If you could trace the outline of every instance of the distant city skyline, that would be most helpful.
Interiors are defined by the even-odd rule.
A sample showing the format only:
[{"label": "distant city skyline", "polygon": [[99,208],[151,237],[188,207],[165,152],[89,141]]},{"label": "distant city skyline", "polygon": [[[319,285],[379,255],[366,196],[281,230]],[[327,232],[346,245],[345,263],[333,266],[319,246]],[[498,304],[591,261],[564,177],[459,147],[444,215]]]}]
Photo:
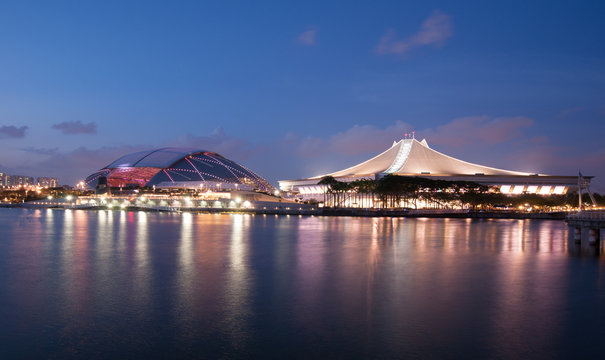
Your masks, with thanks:
[{"label": "distant city skyline", "polygon": [[0,162],[0,173],[58,177],[60,183],[73,185],[121,155],[166,146],[186,146],[212,150],[250,168],[277,185],[277,179],[304,178],[341,169],[378,153],[411,130],[435,149],[469,161],[505,169],[557,175],[594,175],[593,190],[605,193],[605,84],[604,3],[559,1],[544,3],[510,2],[499,4],[474,1],[459,3],[440,1],[407,4],[399,1],[311,2],[296,5],[277,1],[256,4],[245,2],[216,3],[180,2],[176,5],[157,1],[85,3],[76,2],[28,3],[10,1],[0,4]]}]

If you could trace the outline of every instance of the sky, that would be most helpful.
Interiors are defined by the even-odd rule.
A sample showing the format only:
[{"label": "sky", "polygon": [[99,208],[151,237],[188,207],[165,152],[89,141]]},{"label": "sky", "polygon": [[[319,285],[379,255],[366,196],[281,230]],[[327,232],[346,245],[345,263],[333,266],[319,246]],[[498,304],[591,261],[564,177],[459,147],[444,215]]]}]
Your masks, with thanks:
[{"label": "sky", "polygon": [[339,170],[378,154],[412,130],[436,150],[467,161],[506,169],[556,175],[594,175],[593,189],[605,194],[605,3],[598,1],[379,1],[16,1],[0,0],[0,173],[58,177],[61,184],[72,185],[127,152],[170,146],[191,147],[215,151],[254,170],[276,186],[277,180],[303,178]]}]

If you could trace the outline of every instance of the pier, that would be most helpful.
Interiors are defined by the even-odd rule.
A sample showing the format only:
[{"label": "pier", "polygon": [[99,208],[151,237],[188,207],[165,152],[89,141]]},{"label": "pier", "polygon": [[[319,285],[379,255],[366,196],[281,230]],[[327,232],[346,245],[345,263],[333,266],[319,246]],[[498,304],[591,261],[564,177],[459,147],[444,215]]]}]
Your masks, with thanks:
[{"label": "pier", "polygon": [[587,246],[592,247],[599,251],[601,244],[601,237],[605,229],[605,211],[586,211],[568,215],[565,221],[571,229],[569,239],[572,243],[579,244],[583,247]]}]

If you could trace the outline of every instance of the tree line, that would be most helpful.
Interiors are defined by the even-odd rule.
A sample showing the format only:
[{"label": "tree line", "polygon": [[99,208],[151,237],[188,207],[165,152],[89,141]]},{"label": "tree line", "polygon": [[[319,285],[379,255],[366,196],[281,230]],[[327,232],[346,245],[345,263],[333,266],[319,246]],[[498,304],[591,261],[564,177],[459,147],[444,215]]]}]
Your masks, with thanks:
[{"label": "tree line", "polygon": [[[421,206],[425,208],[445,209],[452,208],[470,208],[477,209],[488,208],[495,209],[499,208],[538,207],[549,208],[569,205],[573,207],[578,205],[578,197],[576,191],[561,195],[552,195],[546,196],[534,194],[526,194],[510,195],[491,190],[489,186],[467,181],[457,181],[437,180],[425,178],[394,175],[387,175],[377,180],[363,179],[347,182],[341,182],[330,176],[322,178],[318,184],[326,186],[327,190],[324,194],[324,207],[354,207],[401,208],[417,208]],[[599,204],[605,204],[605,199],[598,194],[594,194]]]}]

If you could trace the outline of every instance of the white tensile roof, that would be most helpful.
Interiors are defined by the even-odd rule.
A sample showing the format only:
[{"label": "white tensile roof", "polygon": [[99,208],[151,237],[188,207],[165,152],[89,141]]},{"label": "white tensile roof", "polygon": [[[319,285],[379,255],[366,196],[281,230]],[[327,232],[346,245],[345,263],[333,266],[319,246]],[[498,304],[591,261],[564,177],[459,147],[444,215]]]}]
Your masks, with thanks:
[{"label": "white tensile roof", "polygon": [[420,142],[415,139],[404,139],[393,143],[392,147],[371,159],[349,168],[339,171],[314,177],[311,179],[320,179],[326,176],[338,177],[377,174],[382,173],[404,175],[421,175],[425,174],[436,175],[522,175],[527,176],[535,174],[505,170],[475,164],[453,158],[430,148],[424,139]]}]

